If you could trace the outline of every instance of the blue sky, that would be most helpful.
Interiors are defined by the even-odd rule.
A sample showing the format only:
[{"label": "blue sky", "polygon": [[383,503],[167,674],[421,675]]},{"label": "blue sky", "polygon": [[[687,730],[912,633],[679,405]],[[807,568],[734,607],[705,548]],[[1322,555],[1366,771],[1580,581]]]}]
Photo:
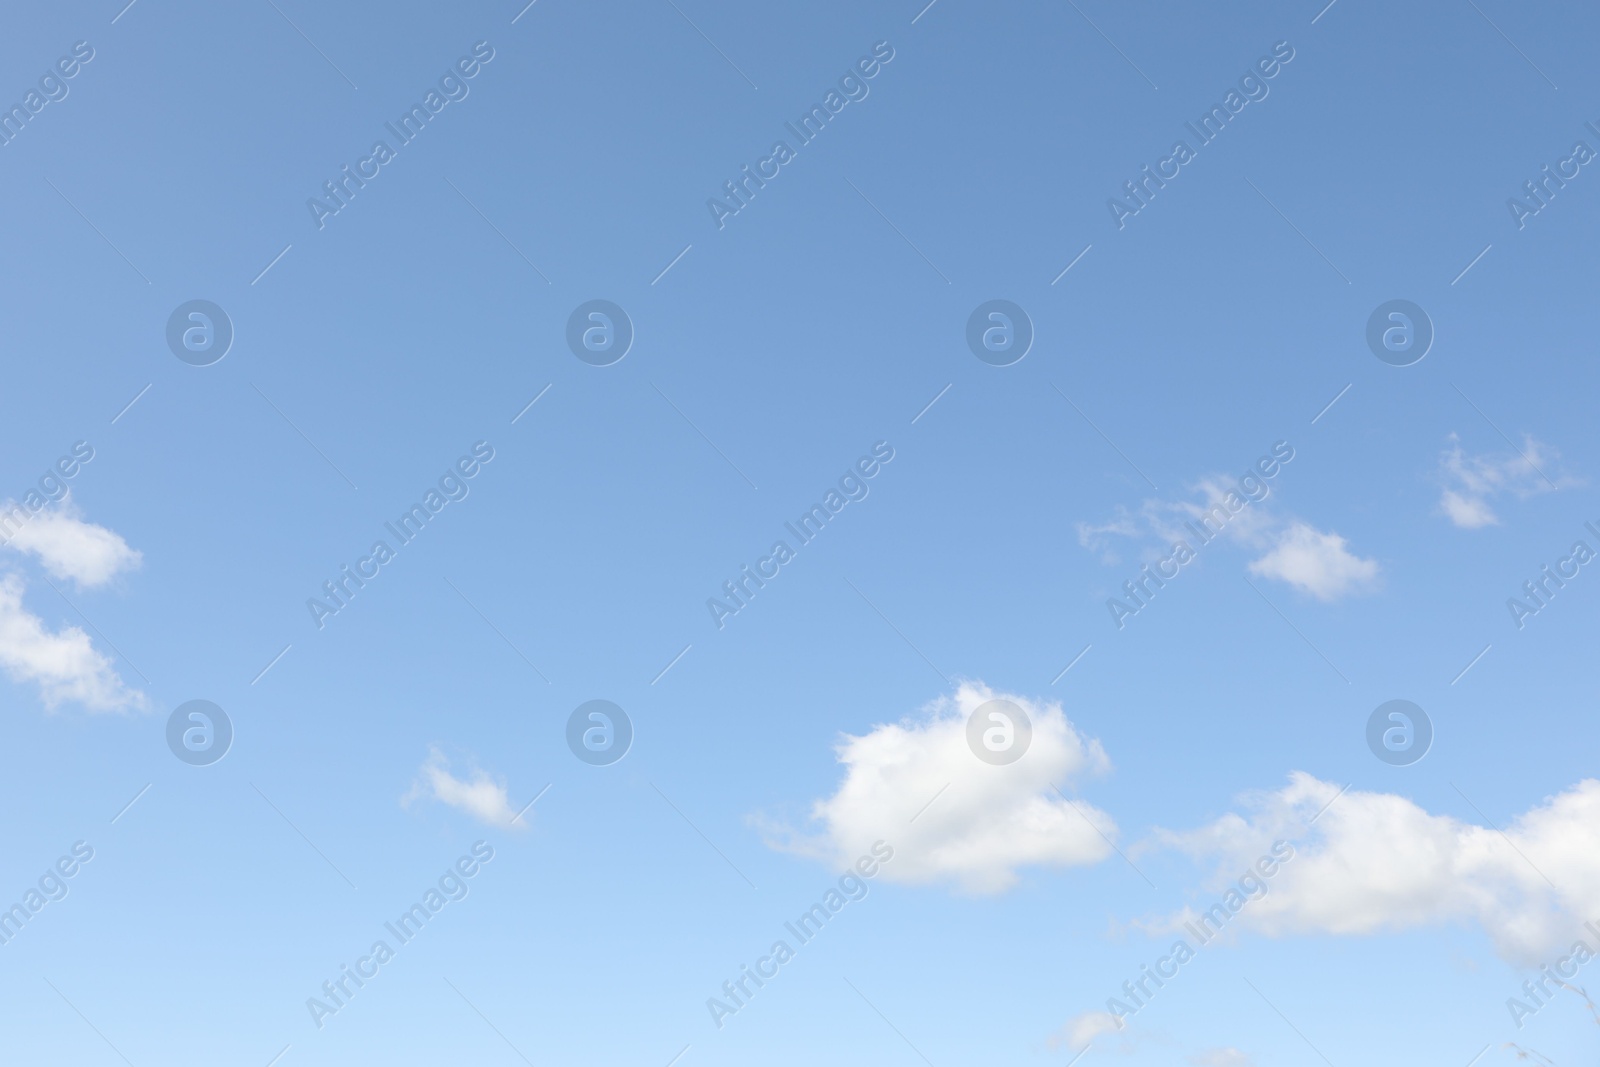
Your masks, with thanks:
[{"label": "blue sky", "polygon": [[[0,48],[0,172],[8,387],[0,401],[0,693],[11,738],[0,867],[0,982],[15,1056],[85,1064],[740,1063],[1274,1065],[1583,1059],[1600,1037],[1582,997],[1542,976],[1546,963],[1586,985],[1573,943],[1600,951],[1592,658],[1598,532],[1592,237],[1600,218],[1594,16],[1557,4],[1109,5],[639,3],[351,7],[118,0],[16,11]],[[1368,347],[1368,318],[1394,299],[1420,307],[1434,334],[1425,357],[1398,367]],[[1434,736],[1421,759],[1384,761],[1367,744],[1369,716],[1391,699],[1423,708]],[[1027,315],[1032,347],[1006,367],[968,348],[968,317],[998,299]],[[580,358],[567,336],[593,300],[620,307],[633,336],[624,356]],[[225,353],[169,346],[194,300],[221,308],[233,335]],[[968,739],[997,708],[1031,728],[1020,758],[992,763]],[[735,214],[724,186],[749,167],[768,176]],[[1220,903],[1227,924],[1203,945],[1189,924]],[[741,605],[724,591],[749,568],[768,577]],[[1168,178],[1141,204],[1124,190],[1148,168]],[[1227,122],[1206,145],[1189,127],[1218,106]],[[818,504],[829,518],[809,541],[788,530]],[[628,726],[579,715],[595,699],[622,708]],[[789,128],[817,106],[830,118],[805,142]],[[829,916],[812,937],[788,929],[816,904]],[[427,920],[403,938],[389,928],[417,904]],[[323,184],[364,172],[341,205]]]}]

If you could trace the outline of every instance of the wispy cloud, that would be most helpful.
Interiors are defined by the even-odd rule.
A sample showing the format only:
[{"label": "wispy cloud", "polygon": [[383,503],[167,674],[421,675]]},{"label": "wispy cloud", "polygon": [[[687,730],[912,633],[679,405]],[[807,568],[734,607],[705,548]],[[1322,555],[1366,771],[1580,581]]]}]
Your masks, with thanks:
[{"label": "wispy cloud", "polygon": [[[81,587],[92,588],[105,584],[121,572],[135,568],[142,562],[142,556],[118,534],[105,527],[84,521],[82,513],[68,495],[54,506],[29,515],[4,544],[10,548],[34,556],[53,577],[71,580]],[[11,515],[27,511],[22,505],[8,501],[0,505],[0,514]]]},{"label": "wispy cloud", "polygon": [[1495,454],[1469,454],[1463,448],[1457,435],[1452,433],[1448,439],[1450,446],[1441,454],[1439,472],[1441,487],[1440,510],[1455,526],[1470,529],[1499,524],[1500,520],[1492,501],[1509,495],[1521,499],[1582,484],[1582,480],[1559,473],[1559,452],[1526,434],[1520,451]]},{"label": "wispy cloud", "polygon": [[74,701],[95,712],[139,710],[147,706],[145,695],[126,686],[110,659],[96,651],[86,633],[72,625],[53,632],[22,604],[26,585],[18,575],[0,575],[0,666],[14,682],[37,684],[46,707],[52,711],[65,701]]},{"label": "wispy cloud", "polygon": [[431,799],[462,811],[483,823],[502,829],[523,826],[524,822],[512,823],[516,813],[509,803],[507,787],[504,780],[474,766],[468,769],[468,778],[458,778],[451,772],[449,760],[437,746],[430,746],[429,755],[420,768],[418,777],[401,802],[408,807],[418,799]]},{"label": "wispy cloud", "polygon": [[1154,562],[1181,540],[1198,553],[1208,553],[1194,528],[1208,521],[1215,526],[1217,516],[1227,516],[1218,539],[1257,554],[1247,565],[1251,574],[1283,582],[1327,602],[1376,588],[1381,570],[1377,560],[1357,556],[1342,535],[1299,519],[1281,516],[1268,505],[1271,487],[1258,479],[1256,495],[1247,497],[1239,483],[1214,474],[1192,484],[1187,495],[1170,499],[1146,498],[1136,511],[1121,507],[1106,523],[1077,523],[1079,544],[1098,554],[1106,565],[1120,564],[1119,542],[1126,542],[1140,552],[1146,562]]}]

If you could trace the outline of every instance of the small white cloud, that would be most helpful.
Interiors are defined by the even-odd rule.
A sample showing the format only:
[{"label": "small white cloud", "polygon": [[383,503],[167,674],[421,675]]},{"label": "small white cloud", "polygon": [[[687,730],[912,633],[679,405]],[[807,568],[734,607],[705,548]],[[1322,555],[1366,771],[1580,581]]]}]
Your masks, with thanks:
[{"label": "small white cloud", "polygon": [[[1248,796],[1249,815],[1229,814],[1195,832],[1159,834],[1160,840],[1216,864],[1212,889],[1240,876],[1279,839],[1293,843],[1296,853],[1266,882],[1266,893],[1237,912],[1229,924],[1272,936],[1295,934],[1367,935],[1448,923],[1474,922],[1486,932],[1503,958],[1525,966],[1548,962],[1582,937],[1594,948],[1597,939],[1582,923],[1600,919],[1600,781],[1588,779],[1495,827],[1430,813],[1405,796],[1347,790],[1297,771],[1282,790]],[[1191,914],[1186,910],[1154,923],[1138,924],[1151,931],[1178,930]]]},{"label": "small white cloud", "polygon": [[1360,558],[1351,553],[1344,538],[1333,532],[1324,533],[1303,522],[1294,522],[1278,536],[1275,546],[1263,556],[1248,565],[1251,573],[1283,581],[1324,601],[1329,601],[1370,588],[1377,579],[1379,567],[1375,560]]},{"label": "small white cloud", "polygon": [[481,822],[500,828],[520,828],[526,826],[526,818],[512,822],[516,812],[510,805],[505,782],[476,767],[470,768],[470,779],[462,780],[451,773],[449,761],[439,748],[431,745],[429,755],[420,768],[419,776],[401,802],[407,806],[420,798],[432,799],[465,812]]},{"label": "small white cloud", "polygon": [[1511,453],[1470,455],[1464,451],[1456,434],[1450,434],[1450,448],[1441,454],[1440,467],[1441,497],[1440,510],[1458,527],[1472,529],[1498,524],[1500,520],[1491,504],[1492,498],[1509,494],[1521,498],[1582,484],[1581,480],[1561,475],[1555,468],[1560,456],[1555,450],[1526,434],[1521,448]]},{"label": "small white cloud", "polygon": [[84,521],[81,512],[67,496],[57,506],[29,515],[25,507],[8,501],[0,505],[0,512],[8,516],[27,516],[4,543],[8,547],[36,556],[50,574],[58,578],[69,579],[84,587],[95,587],[105,583],[121,572],[139,566],[142,555],[130,547],[122,537],[108,528]]},{"label": "small white cloud", "polygon": [[0,576],[0,666],[13,681],[37,683],[47,708],[52,711],[64,701],[74,701],[93,711],[118,711],[147,707],[145,694],[127,687],[110,659],[95,650],[87,634],[72,625],[52,633],[41,619],[23,607],[24,582],[15,575]]},{"label": "small white cloud", "polygon": [[1188,1057],[1189,1062],[1200,1067],[1252,1067],[1253,1061],[1249,1055],[1234,1047],[1224,1047],[1207,1049]]},{"label": "small white cloud", "polygon": [[1119,1031],[1123,1025],[1115,1015],[1104,1011],[1087,1011],[1072,1017],[1057,1033],[1046,1040],[1049,1047],[1053,1049],[1065,1046],[1074,1051],[1081,1051],[1102,1034]]},{"label": "small white cloud", "polygon": [[[1098,742],[1079,736],[1058,705],[1037,703],[1016,695],[997,694],[980,683],[962,683],[953,696],[942,697],[900,722],[876,726],[864,736],[846,736],[835,750],[847,773],[835,794],[812,804],[812,817],[823,829],[809,838],[783,827],[753,819],[767,832],[768,845],[835,864],[850,864],[882,839],[895,850],[894,860],[883,864],[879,878],[907,884],[952,883],[968,894],[1000,893],[1015,884],[1022,866],[1085,866],[1105,860],[1118,829],[1110,816],[1081,801],[1070,802],[1054,788],[1080,776],[1106,769],[1108,762]],[[979,705],[999,697],[1019,705],[1032,723],[1031,745],[1021,759],[1001,767],[977,759],[966,740],[966,719]]]}]

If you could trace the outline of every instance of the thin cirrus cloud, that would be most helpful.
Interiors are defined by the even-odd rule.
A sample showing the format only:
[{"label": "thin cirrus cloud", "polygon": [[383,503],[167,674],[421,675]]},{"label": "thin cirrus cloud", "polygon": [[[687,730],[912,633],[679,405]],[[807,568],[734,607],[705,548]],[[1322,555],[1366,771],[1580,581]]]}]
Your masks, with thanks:
[{"label": "thin cirrus cloud", "polygon": [[410,790],[402,799],[402,804],[408,807],[420,799],[430,799],[463,812],[483,823],[500,828],[520,828],[526,824],[521,820],[513,821],[517,812],[510,805],[506,782],[477,767],[470,767],[467,778],[458,778],[452,773],[450,761],[437,746],[430,746],[429,754]]},{"label": "thin cirrus cloud", "polygon": [[1122,507],[1108,522],[1077,524],[1080,545],[1099,554],[1103,563],[1114,566],[1122,563],[1118,549],[1124,541],[1134,546],[1148,563],[1160,558],[1176,542],[1183,541],[1202,559],[1211,551],[1193,529],[1209,517],[1213,527],[1218,516],[1228,516],[1213,541],[1224,540],[1257,554],[1247,565],[1248,573],[1281,582],[1325,602],[1376,590],[1382,570],[1377,560],[1358,556],[1338,532],[1321,530],[1306,521],[1279,516],[1269,507],[1270,485],[1257,500],[1247,500],[1235,482],[1216,475],[1200,479],[1186,497],[1171,500],[1145,499],[1136,512]]},{"label": "thin cirrus cloud", "polygon": [[1457,435],[1453,433],[1448,438],[1450,447],[1441,454],[1439,472],[1441,490],[1439,509],[1457,528],[1474,529],[1501,523],[1493,503],[1498,499],[1510,496],[1520,499],[1582,484],[1581,480],[1560,474],[1556,469],[1559,453],[1526,434],[1519,450],[1501,454],[1469,454],[1463,448]]},{"label": "thin cirrus cloud", "polygon": [[[52,631],[42,618],[30,612],[23,602],[26,585],[20,574],[0,575],[0,668],[14,682],[37,685],[47,709],[53,711],[66,702],[75,702],[94,712],[140,710],[149,706],[144,694],[126,685],[109,658],[95,649],[87,634],[73,625]],[[36,510],[8,501],[0,505],[0,545],[36,559],[50,575],[84,588],[96,588],[140,564],[142,557],[120,535],[102,526],[87,522],[68,496],[52,508]]]},{"label": "thin cirrus cloud", "polygon": [[[1215,866],[1214,889],[1237,877],[1277,839],[1293,842],[1296,854],[1272,877],[1265,893],[1230,919],[1230,926],[1276,937],[1303,934],[1370,935],[1449,923],[1477,925],[1489,936],[1501,958],[1518,965],[1535,965],[1571,945],[1586,920],[1600,916],[1600,781],[1589,778],[1511,818],[1502,828],[1427,811],[1411,799],[1395,794],[1347,790],[1297,771],[1282,789],[1248,795],[1245,814],[1231,813],[1195,831],[1158,833],[1156,840]],[[1197,913],[1189,909],[1138,925],[1152,933],[1181,933]]]},{"label": "thin cirrus cloud", "polygon": [[[839,866],[851,864],[881,838],[895,848],[894,860],[881,866],[880,879],[906,884],[949,884],[973,896],[1002,892],[1018,882],[1021,868],[1079,866],[1099,863],[1111,853],[1117,826],[1110,816],[1081,801],[1070,801],[1056,787],[1108,769],[1107,757],[1098,742],[1079,735],[1057,704],[1042,704],[1017,695],[997,693],[973,681],[896,722],[877,725],[861,736],[844,736],[835,749],[846,774],[835,792],[810,806],[814,832],[806,833],[759,817],[750,820],[764,831],[769,846]],[[966,719],[980,704],[997,697],[1020,705],[1032,723],[1031,745],[1021,760],[1002,767],[984,763],[967,747]]]}]

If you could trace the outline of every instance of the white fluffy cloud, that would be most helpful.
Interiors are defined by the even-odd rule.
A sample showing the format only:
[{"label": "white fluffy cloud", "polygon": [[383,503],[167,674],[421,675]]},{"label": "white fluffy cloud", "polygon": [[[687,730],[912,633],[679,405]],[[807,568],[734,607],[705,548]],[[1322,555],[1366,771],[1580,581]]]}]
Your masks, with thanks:
[{"label": "white fluffy cloud", "polygon": [[1456,434],[1449,436],[1450,447],[1441,454],[1440,467],[1441,496],[1440,509],[1455,526],[1469,529],[1498,524],[1500,520],[1491,503],[1493,498],[1510,494],[1520,498],[1581,484],[1578,480],[1561,475],[1555,468],[1560,454],[1526,434],[1521,449],[1512,453],[1471,455],[1464,451]]},{"label": "white fluffy cloud", "polygon": [[[84,588],[103,585],[124,570],[136,568],[143,557],[119,535],[106,527],[87,522],[68,496],[56,506],[31,515],[5,543],[7,547],[35,556],[49,573],[57,578],[70,579]],[[0,505],[0,512],[26,511],[10,501]]]},{"label": "white fluffy cloud", "polygon": [[[808,835],[763,822],[770,845],[840,865],[852,863],[881,838],[895,849],[894,861],[883,864],[879,878],[909,884],[952,883],[968,894],[1000,893],[1016,883],[1021,867],[1091,865],[1109,856],[1117,828],[1111,817],[1081,801],[1070,802],[1054,787],[1107,768],[1108,761],[1098,742],[1078,735],[1057,704],[1041,704],[1016,695],[995,693],[980,683],[963,683],[952,696],[943,697],[898,722],[878,725],[863,736],[845,736],[835,750],[846,770],[844,780],[832,796],[814,802],[811,813],[821,832]],[[1030,747],[1017,762],[1000,767],[980,761],[966,744],[966,719],[979,705],[1000,697],[1021,706],[1033,725]]]},{"label": "white fluffy cloud", "polygon": [[[1311,933],[1365,935],[1449,922],[1478,924],[1506,960],[1531,965],[1570,945],[1585,920],[1600,920],[1600,782],[1590,778],[1506,821],[1503,834],[1494,827],[1426,811],[1410,799],[1393,794],[1347,791],[1308,827],[1308,820],[1338,795],[1338,787],[1297,771],[1283,790],[1252,795],[1246,815],[1230,814],[1199,830],[1160,837],[1197,858],[1216,862],[1217,884],[1236,877],[1277,839],[1294,842],[1297,852],[1269,881],[1266,895],[1242,910],[1232,922],[1271,936]],[[1179,929],[1188,912],[1163,919],[1158,928]]]},{"label": "white fluffy cloud", "polygon": [[87,634],[72,625],[54,632],[23,606],[24,581],[15,575],[0,576],[0,667],[14,682],[38,684],[46,707],[53,711],[62,701],[74,701],[93,711],[115,711],[144,708],[148,702],[142,693],[127,687],[109,659],[94,649]]},{"label": "white fluffy cloud", "polygon": [[402,801],[406,806],[421,798],[428,798],[465,812],[481,822],[501,829],[525,827],[525,820],[512,821],[516,813],[509,803],[507,787],[505,782],[476,767],[471,768],[467,779],[456,778],[451,772],[449,760],[438,747],[430,747],[429,755],[420,768],[419,776]]},{"label": "white fluffy cloud", "polygon": [[1361,558],[1348,551],[1346,539],[1336,533],[1320,531],[1303,522],[1294,522],[1278,534],[1275,544],[1267,553],[1249,564],[1251,573],[1285,582],[1321,600],[1328,601],[1371,588],[1377,580],[1379,567],[1375,560]]}]

